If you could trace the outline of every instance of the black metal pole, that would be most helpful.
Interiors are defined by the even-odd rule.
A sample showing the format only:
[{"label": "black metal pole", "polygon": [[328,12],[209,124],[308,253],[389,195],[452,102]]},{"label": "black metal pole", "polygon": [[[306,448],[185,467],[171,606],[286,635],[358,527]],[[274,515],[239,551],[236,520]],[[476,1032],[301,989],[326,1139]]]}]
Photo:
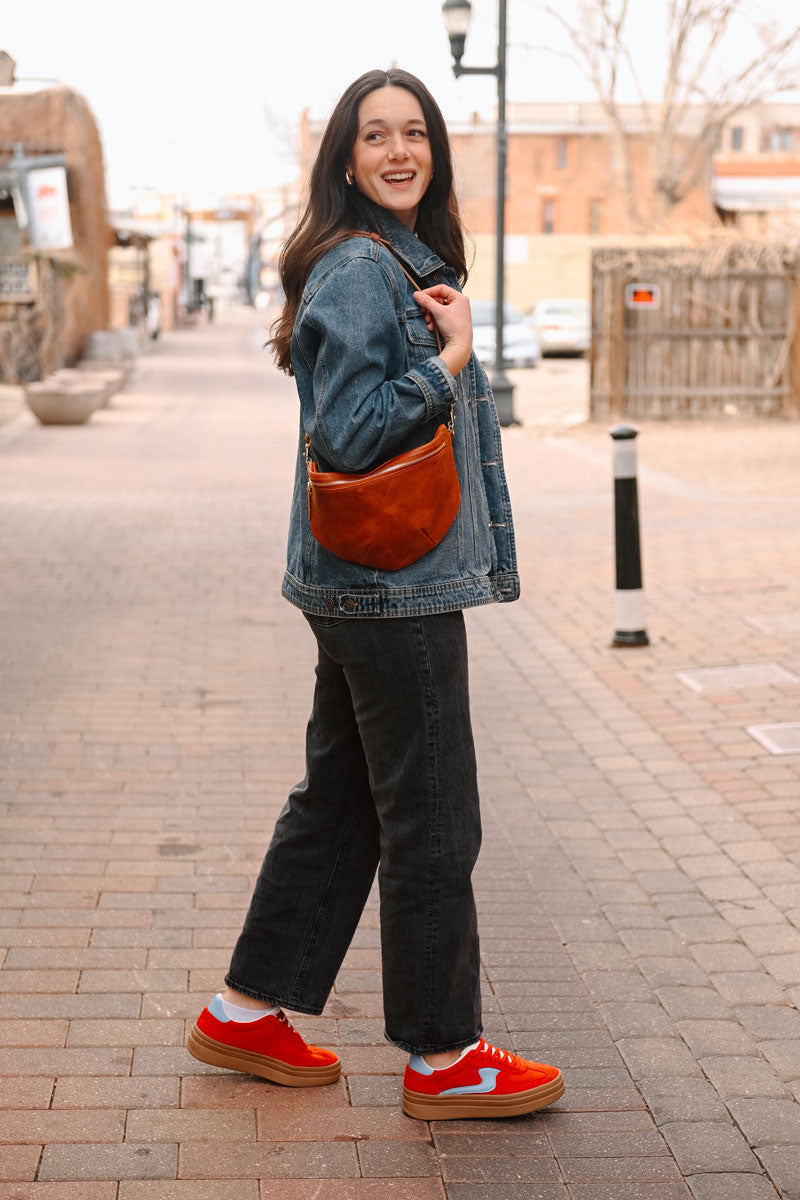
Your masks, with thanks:
[{"label": "black metal pole", "polygon": [[506,67],[507,23],[506,0],[499,0],[498,30],[497,77],[498,102],[497,125],[496,223],[496,261],[495,361],[490,380],[500,424],[506,426],[518,423],[515,417],[513,405],[514,389],[504,370],[503,354],[504,346],[504,314],[505,276],[504,267],[507,146],[506,115]]},{"label": "black metal pole", "polygon": [[638,498],[636,438],[639,430],[634,426],[619,423],[609,430],[614,443],[615,546],[616,568],[616,627],[611,644],[616,647],[649,645],[649,640],[645,627]]},{"label": "black metal pole", "polygon": [[191,277],[191,213],[188,208],[184,210],[185,220],[185,245],[184,282],[186,301],[186,311],[191,312],[194,308],[194,301]]},{"label": "black metal pole", "polygon": [[461,62],[465,41],[465,34],[450,34],[450,41],[454,62],[453,71],[456,78],[466,75],[496,75],[498,91],[496,181],[495,327],[495,362],[489,377],[500,424],[506,426],[519,423],[514,414],[513,400],[514,386],[503,370],[505,287],[504,266],[507,145],[506,108],[507,0],[499,0],[498,19],[498,41],[497,64],[493,67],[462,66]]}]

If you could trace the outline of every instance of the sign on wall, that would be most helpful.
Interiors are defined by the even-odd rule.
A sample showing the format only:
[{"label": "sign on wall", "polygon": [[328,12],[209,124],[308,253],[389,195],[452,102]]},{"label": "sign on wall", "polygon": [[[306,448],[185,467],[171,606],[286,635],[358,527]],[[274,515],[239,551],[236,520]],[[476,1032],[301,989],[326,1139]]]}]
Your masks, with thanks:
[{"label": "sign on wall", "polygon": [[31,246],[40,249],[70,249],[73,244],[67,187],[66,171],[63,165],[31,169],[27,174],[27,187],[29,203],[30,236]]},{"label": "sign on wall", "polygon": [[24,261],[0,260],[0,303],[5,303],[11,301],[30,301],[34,299],[33,290],[31,264]]},{"label": "sign on wall", "polygon": [[660,307],[660,284],[639,283],[635,282],[627,284],[625,291],[625,306],[630,309],[656,309]]}]

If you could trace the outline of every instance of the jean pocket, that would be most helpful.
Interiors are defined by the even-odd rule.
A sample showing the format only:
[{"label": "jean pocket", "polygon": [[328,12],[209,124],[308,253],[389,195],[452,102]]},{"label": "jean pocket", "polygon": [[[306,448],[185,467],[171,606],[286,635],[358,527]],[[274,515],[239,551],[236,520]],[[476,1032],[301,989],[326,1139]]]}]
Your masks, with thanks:
[{"label": "jean pocket", "polygon": [[337,616],[320,615],[307,612],[302,613],[311,626],[316,626],[322,628],[331,628],[345,622],[348,618]]},{"label": "jean pocket", "polygon": [[429,329],[425,320],[424,315],[418,307],[413,310],[407,310],[405,315],[406,323],[406,336],[411,343],[422,346],[431,347],[437,347],[436,335],[433,330]]}]

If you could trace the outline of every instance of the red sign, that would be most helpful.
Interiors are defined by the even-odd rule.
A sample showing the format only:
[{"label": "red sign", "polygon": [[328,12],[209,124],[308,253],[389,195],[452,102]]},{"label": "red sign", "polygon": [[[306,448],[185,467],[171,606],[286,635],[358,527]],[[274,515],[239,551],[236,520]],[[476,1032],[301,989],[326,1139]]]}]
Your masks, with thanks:
[{"label": "red sign", "polygon": [[627,308],[634,309],[646,308],[655,309],[660,307],[660,288],[659,284],[631,283],[626,286],[625,295],[625,304]]}]

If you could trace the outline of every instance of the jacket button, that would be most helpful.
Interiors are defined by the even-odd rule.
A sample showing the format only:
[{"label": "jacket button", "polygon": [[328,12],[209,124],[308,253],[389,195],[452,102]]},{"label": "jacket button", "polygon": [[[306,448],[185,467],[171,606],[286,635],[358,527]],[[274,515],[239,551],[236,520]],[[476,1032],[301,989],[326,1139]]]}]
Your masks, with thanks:
[{"label": "jacket button", "polygon": [[342,601],[342,605],[346,610],[351,611],[358,607],[358,601],[351,597],[347,597]]},{"label": "jacket button", "polygon": [[330,610],[334,608],[335,603],[332,597],[328,597],[325,601],[326,607]]},{"label": "jacket button", "polygon": [[435,283],[441,282],[443,278],[442,270],[437,270],[432,277]]}]

